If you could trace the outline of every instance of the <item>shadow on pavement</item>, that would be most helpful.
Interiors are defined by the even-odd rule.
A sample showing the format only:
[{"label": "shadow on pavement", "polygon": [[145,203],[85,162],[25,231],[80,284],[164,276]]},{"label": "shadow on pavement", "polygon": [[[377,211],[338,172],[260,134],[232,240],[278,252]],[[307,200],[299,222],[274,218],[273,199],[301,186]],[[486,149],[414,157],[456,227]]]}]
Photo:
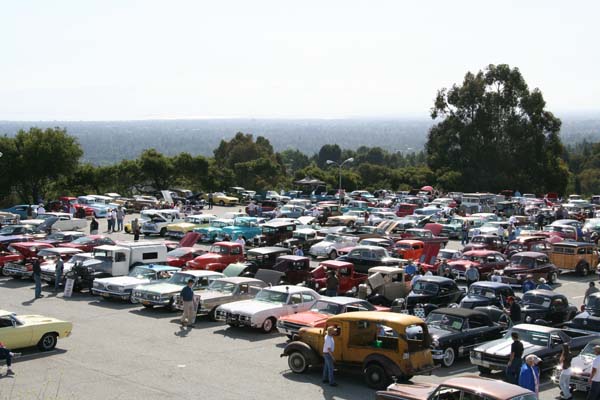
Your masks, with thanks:
[{"label": "shadow on pavement", "polygon": [[347,399],[372,399],[374,396],[374,390],[366,386],[363,376],[358,371],[360,370],[355,368],[340,370],[336,369],[335,374],[335,379],[339,386],[333,387],[321,381],[322,375],[322,371],[321,366],[310,367],[304,374],[298,374],[294,373],[289,370],[282,371],[281,375],[285,378],[291,381],[314,385],[322,388],[323,399],[329,400],[342,398]]},{"label": "shadow on pavement", "polygon": [[244,340],[250,342],[258,342],[266,340],[273,338],[274,334],[265,334],[260,331],[256,329],[244,327],[226,327],[223,329],[217,330],[212,333],[214,334],[218,334],[223,336],[229,338],[237,340]]},{"label": "shadow on pavement", "polygon": [[138,305],[139,308],[129,310],[130,313],[142,316],[149,317],[157,319],[171,318],[177,314],[173,312],[168,311],[163,307],[150,308],[146,308],[140,305]]},{"label": "shadow on pavement", "polygon": [[31,286],[32,290],[35,286],[33,281],[34,280],[22,278],[24,279],[19,279],[7,278],[9,279],[0,280],[0,287],[7,288],[21,288],[27,286]]}]

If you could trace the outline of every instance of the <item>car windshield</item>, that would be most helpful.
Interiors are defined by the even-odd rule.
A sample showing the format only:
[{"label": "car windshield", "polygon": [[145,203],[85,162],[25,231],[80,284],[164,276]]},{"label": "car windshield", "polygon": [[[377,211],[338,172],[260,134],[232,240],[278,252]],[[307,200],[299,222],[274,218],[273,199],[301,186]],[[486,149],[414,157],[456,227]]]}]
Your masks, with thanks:
[{"label": "car windshield", "polygon": [[88,256],[79,255],[75,254],[77,255],[73,255],[69,261],[71,263],[83,262],[90,259],[90,257]]},{"label": "car windshield", "polygon": [[218,292],[227,293],[233,293],[236,287],[236,284],[231,282],[223,281],[219,280],[215,280],[209,287],[209,290],[220,291]]},{"label": "car windshield", "polygon": [[458,331],[461,330],[464,320],[463,318],[456,316],[449,315],[440,313],[430,313],[427,318],[426,321],[427,324]]},{"label": "car windshield", "polygon": [[456,253],[452,251],[442,250],[438,253],[438,259],[451,259],[455,257],[456,255]]},{"label": "car windshield", "polygon": [[175,273],[169,280],[169,282],[178,285],[185,285],[189,279],[194,279],[196,278],[192,275],[183,273]]},{"label": "car windshield", "polygon": [[439,289],[437,284],[430,282],[424,282],[420,280],[413,285],[412,291],[415,293],[420,294],[437,294]]},{"label": "car windshield", "polygon": [[287,302],[288,294],[284,292],[274,291],[275,290],[262,289],[257,295],[255,299],[259,301],[275,303],[284,304]]},{"label": "car windshield", "polygon": [[591,309],[599,309],[600,307],[600,297],[596,296],[588,296],[586,302],[585,307]]},{"label": "car windshield", "polygon": [[73,241],[72,243],[77,244],[88,244],[93,242],[94,240],[93,238],[87,237],[82,237]]},{"label": "car windshield", "polygon": [[212,245],[209,251],[210,253],[223,254],[229,254],[229,247],[225,246],[217,245]]},{"label": "car windshield", "polygon": [[528,330],[518,329],[513,328],[506,333],[504,337],[506,339],[510,339],[512,332],[517,332],[521,341],[535,345],[540,346],[546,347],[548,343],[549,337],[549,332],[537,332]]},{"label": "car windshield", "polygon": [[166,254],[169,257],[181,257],[186,255],[191,252],[189,251],[191,250],[184,248],[180,248],[172,250]]},{"label": "car windshield", "polygon": [[523,303],[526,303],[541,306],[545,308],[547,308],[550,306],[551,300],[550,298],[544,296],[528,293],[526,293],[523,297]]},{"label": "car windshield", "polygon": [[6,226],[1,229],[0,230],[0,235],[10,234],[17,229],[21,227],[15,226]]},{"label": "car windshield", "polygon": [[517,254],[517,255],[512,256],[510,260],[510,264],[514,266],[524,266],[528,268],[533,268],[535,265],[535,259],[530,257],[521,256]]},{"label": "car windshield", "polygon": [[598,343],[591,342],[590,344],[589,342],[579,354],[581,356],[593,358],[596,356],[594,352],[594,347],[599,345],[598,344]]},{"label": "car windshield", "polygon": [[332,315],[336,315],[342,312],[343,308],[340,304],[324,301],[317,301],[311,309],[311,311],[319,313]]},{"label": "car windshield", "polygon": [[396,246],[397,248],[402,249],[412,249],[412,245],[407,243],[397,243]]},{"label": "car windshield", "polygon": [[494,289],[493,288],[483,287],[476,285],[472,285],[469,289],[468,295],[479,296],[481,296],[492,299],[496,297],[496,294]]},{"label": "car windshield", "polygon": [[55,240],[62,240],[66,237],[65,236],[64,234],[59,232],[54,232],[56,233],[52,233],[46,237],[46,239]]},{"label": "car windshield", "polygon": [[325,238],[324,242],[325,241],[330,242],[339,242],[341,241],[341,237],[337,235],[328,234]]},{"label": "car windshield", "polygon": [[480,256],[468,255],[463,255],[461,259],[466,260],[479,263],[483,263],[485,262],[485,258]]},{"label": "car windshield", "polygon": [[222,221],[212,221],[210,224],[211,227],[220,228],[224,227],[229,225],[230,224]]},{"label": "car windshield", "polygon": [[150,269],[145,267],[137,266],[129,273],[129,276],[132,277],[139,279],[153,279],[155,275],[154,271]]}]

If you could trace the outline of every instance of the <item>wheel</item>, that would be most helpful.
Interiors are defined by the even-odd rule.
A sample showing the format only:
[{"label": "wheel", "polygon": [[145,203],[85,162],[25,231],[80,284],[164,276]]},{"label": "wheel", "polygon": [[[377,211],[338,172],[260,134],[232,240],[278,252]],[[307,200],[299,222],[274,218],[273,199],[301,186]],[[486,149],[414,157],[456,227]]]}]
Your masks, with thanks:
[{"label": "wheel", "polygon": [[442,364],[446,367],[450,367],[454,364],[455,358],[455,353],[454,348],[450,347],[445,350],[443,355]]},{"label": "wheel", "polygon": [[165,237],[167,230],[166,228],[162,228],[160,231],[160,233],[159,233],[161,237]]},{"label": "wheel", "polygon": [[383,367],[379,364],[375,363],[371,363],[365,368],[364,373],[365,379],[368,386],[374,389],[385,389],[388,385],[390,380],[388,375]]},{"label": "wheel", "polygon": [[208,316],[209,320],[214,321],[216,321],[216,308],[218,307],[214,307],[209,313]]},{"label": "wheel", "polygon": [[576,270],[581,276],[586,276],[589,274],[590,270],[590,268],[588,264],[586,263],[582,263],[577,265]]},{"label": "wheel", "polygon": [[177,311],[177,310],[174,303],[174,299],[172,296],[170,300],[169,299],[169,303],[166,307],[168,311],[173,312]]},{"label": "wheel", "polygon": [[336,250],[332,250],[329,254],[329,259],[333,260],[337,258],[337,254]]},{"label": "wheel", "polygon": [[55,348],[55,347],[57,343],[57,335],[54,333],[45,333],[38,343],[38,348],[43,351],[49,351]]},{"label": "wheel", "polygon": [[220,200],[218,204],[221,206],[224,206],[225,204],[223,200],[221,200],[221,202]]},{"label": "wheel", "polygon": [[130,293],[129,302],[132,304],[137,304],[138,302],[138,301],[134,299],[132,295]]},{"label": "wheel", "polygon": [[548,283],[553,284],[557,282],[558,278],[558,276],[556,272],[553,272],[549,274],[548,279]]},{"label": "wheel", "polygon": [[148,309],[152,309],[154,306],[151,304],[143,304],[144,307]]},{"label": "wheel", "polygon": [[272,318],[269,318],[264,321],[262,326],[261,329],[263,333],[269,333],[274,329],[275,325],[275,319],[271,317]]},{"label": "wheel", "polygon": [[308,368],[308,361],[304,355],[304,354],[299,351],[293,351],[288,357],[288,365],[292,372],[299,374],[305,372]]},{"label": "wheel", "polygon": [[491,373],[491,369],[485,367],[479,366],[478,367],[479,373],[482,375],[487,375]]},{"label": "wheel", "polygon": [[129,227],[125,226],[124,229],[125,233],[130,234],[131,232],[131,231]]}]

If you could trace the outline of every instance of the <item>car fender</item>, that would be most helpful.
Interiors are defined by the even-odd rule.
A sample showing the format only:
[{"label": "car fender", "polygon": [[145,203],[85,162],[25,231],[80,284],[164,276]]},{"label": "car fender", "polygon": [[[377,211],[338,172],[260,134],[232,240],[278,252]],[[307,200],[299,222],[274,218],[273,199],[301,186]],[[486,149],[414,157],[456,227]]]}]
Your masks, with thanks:
[{"label": "car fender", "polygon": [[369,364],[374,363],[380,364],[386,371],[390,376],[400,377],[404,374],[400,366],[387,357],[381,354],[371,354],[364,359],[362,366],[363,371]]},{"label": "car fender", "polygon": [[225,268],[227,266],[221,263],[208,263],[205,267],[205,269],[213,271],[222,272]]},{"label": "car fender", "polygon": [[285,346],[282,356],[289,356],[292,352],[298,351],[302,353],[309,361],[309,365],[317,365],[321,363],[321,357],[307,344],[303,342],[299,341],[294,341]]}]

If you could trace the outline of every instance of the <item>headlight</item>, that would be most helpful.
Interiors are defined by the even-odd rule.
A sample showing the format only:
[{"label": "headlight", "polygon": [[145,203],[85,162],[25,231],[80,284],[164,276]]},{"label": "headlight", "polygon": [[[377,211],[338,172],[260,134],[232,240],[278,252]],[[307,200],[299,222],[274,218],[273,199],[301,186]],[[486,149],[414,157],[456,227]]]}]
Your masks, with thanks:
[{"label": "headlight", "polygon": [[439,341],[438,339],[434,339],[432,342],[432,345],[435,347],[439,347]]},{"label": "headlight", "polygon": [[282,320],[278,320],[277,322],[277,326],[279,327],[283,327],[284,325],[283,321]]},{"label": "headlight", "polygon": [[101,286],[101,284],[97,282],[93,282],[93,287],[96,288],[100,288]]},{"label": "headlight", "polygon": [[471,351],[471,356],[476,359],[482,359],[482,353],[480,352],[473,351],[472,353]]},{"label": "headlight", "polygon": [[133,293],[133,297],[134,296],[138,297],[141,296],[141,292],[137,291],[134,291]]},{"label": "headlight", "polygon": [[530,323],[531,323],[533,319],[530,315],[526,316],[525,321],[525,322]]}]

